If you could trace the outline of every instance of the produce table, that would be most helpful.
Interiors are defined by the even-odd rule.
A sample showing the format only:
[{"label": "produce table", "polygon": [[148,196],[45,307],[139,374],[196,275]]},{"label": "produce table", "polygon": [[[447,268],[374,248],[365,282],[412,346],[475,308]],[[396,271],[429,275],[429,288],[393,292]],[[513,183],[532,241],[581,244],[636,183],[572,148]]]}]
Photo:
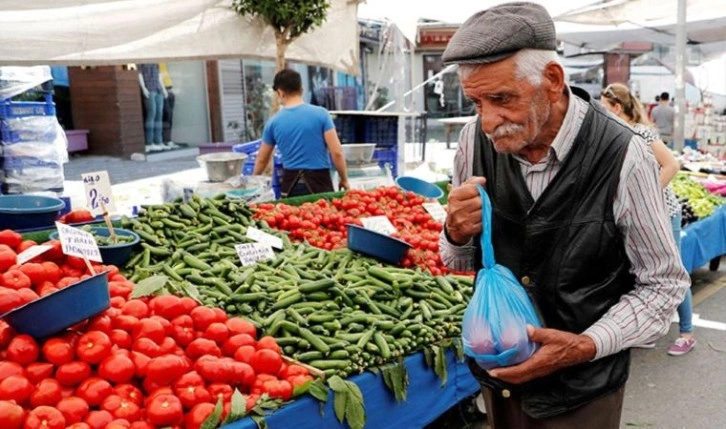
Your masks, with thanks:
[{"label": "produce table", "polygon": [[[381,376],[368,372],[349,378],[359,386],[364,398],[366,413],[366,427],[375,428],[419,428],[429,424],[451,407],[478,390],[479,386],[472,376],[466,364],[457,361],[452,351],[447,351],[447,361],[448,381],[443,387],[434,371],[426,366],[423,353],[419,352],[406,358],[405,363],[410,384],[408,390],[407,402],[396,403],[392,393],[385,385]],[[304,396],[265,417],[270,429],[283,428],[312,429],[348,427],[338,422],[333,409],[333,396],[332,391],[320,414],[321,403],[310,396]],[[257,429],[253,419],[247,418],[223,427],[227,429]]]},{"label": "produce table", "polygon": [[682,233],[681,246],[681,254],[683,263],[688,272],[690,273],[714,259],[726,254],[726,206],[722,206],[715,211],[711,216],[695,222],[685,227]]}]

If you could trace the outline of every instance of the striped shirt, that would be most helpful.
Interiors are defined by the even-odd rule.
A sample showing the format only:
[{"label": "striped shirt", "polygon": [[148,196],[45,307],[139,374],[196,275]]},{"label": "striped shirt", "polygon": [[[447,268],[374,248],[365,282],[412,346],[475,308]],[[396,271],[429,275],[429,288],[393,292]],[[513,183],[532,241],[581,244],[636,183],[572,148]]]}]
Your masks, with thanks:
[{"label": "striped shirt", "polygon": [[[667,212],[671,219],[681,214],[682,210],[681,206],[671,186],[667,185],[663,190],[663,195],[665,200]],[[632,129],[637,133],[642,136],[646,143],[650,145],[659,138],[650,127],[639,123],[632,126]]]},{"label": "striped shirt", "polygon": [[[649,147],[639,135],[633,136],[620,173],[620,182],[613,205],[615,222],[623,236],[627,255],[631,264],[631,272],[635,277],[635,287],[633,291],[621,297],[620,301],[583,333],[593,339],[597,349],[596,360],[636,345],[652,341],[667,333],[673,313],[690,285],[690,278],[682,264],[673,237],[658,179],[658,165]],[[568,109],[560,129],[552,144],[548,155],[534,165],[515,155],[530,192],[536,201],[559,170],[573,144],[589,107],[587,103],[570,92]],[[477,123],[473,120],[465,126],[461,133],[459,146],[455,158],[453,185],[458,186],[472,176],[472,161]],[[472,240],[461,247],[450,243],[442,232],[440,239],[441,260],[451,269],[472,272],[475,268],[475,248]]]}]

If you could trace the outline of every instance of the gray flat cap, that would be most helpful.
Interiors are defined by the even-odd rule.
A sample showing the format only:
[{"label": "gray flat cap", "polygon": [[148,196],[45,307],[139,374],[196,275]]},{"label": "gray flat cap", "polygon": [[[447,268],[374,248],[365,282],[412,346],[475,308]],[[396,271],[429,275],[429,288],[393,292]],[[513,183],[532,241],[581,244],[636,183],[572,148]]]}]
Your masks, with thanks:
[{"label": "gray flat cap", "polygon": [[514,2],[499,5],[477,13],[469,18],[456,32],[448,44],[442,56],[443,62],[449,64],[479,64],[496,62],[513,55],[521,49],[556,50],[556,34],[553,20],[543,6],[527,2]]}]

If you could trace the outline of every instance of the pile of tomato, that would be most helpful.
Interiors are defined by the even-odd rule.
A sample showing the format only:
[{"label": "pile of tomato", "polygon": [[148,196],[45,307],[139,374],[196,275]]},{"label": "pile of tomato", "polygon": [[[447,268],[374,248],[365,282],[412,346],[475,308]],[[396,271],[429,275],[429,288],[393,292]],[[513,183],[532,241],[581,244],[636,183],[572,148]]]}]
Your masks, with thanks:
[{"label": "pile of tomato", "polygon": [[[285,401],[292,397],[294,388],[313,379],[306,368],[283,362],[280,349],[272,337],[257,338],[256,327],[243,318],[230,317],[221,309],[201,306],[191,298],[167,295],[139,298],[130,298],[135,285],[118,272],[117,267],[96,265],[95,270],[107,272],[112,306],[101,314],[41,343],[30,336],[16,333],[7,323],[0,321],[0,428],[87,429],[180,427],[197,428],[209,417],[220,399],[223,405],[222,420],[231,412],[231,399],[236,389],[242,394],[248,411],[264,395]],[[2,281],[0,300],[3,312],[89,276],[84,262],[57,253],[55,247],[33,261],[19,266],[15,263],[16,253],[23,245],[19,235],[7,230],[0,232],[0,254]]]},{"label": "pile of tomato", "polygon": [[403,267],[417,266],[437,275],[449,272],[442,263],[438,251],[438,245],[442,224],[434,220],[421,205],[427,200],[415,194],[395,187],[383,187],[368,191],[351,190],[342,197],[331,201],[321,199],[313,203],[305,203],[299,206],[266,203],[256,205],[256,218],[265,220],[272,228],[289,231],[291,239],[308,242],[314,246],[328,250],[346,247],[346,224],[362,225],[361,218],[373,216],[386,216],[397,230],[392,236],[403,240],[414,246],[402,262]]}]

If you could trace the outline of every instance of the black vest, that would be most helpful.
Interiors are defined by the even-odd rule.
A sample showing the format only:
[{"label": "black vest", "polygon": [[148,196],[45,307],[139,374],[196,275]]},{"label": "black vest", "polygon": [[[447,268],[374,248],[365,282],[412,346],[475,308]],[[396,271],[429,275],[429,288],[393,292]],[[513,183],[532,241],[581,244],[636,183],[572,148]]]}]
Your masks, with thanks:
[{"label": "black vest", "polygon": [[[623,240],[614,222],[613,205],[622,166],[633,132],[608,114],[584,91],[572,87],[573,94],[588,101],[590,105],[581,128],[560,169],[538,200],[534,201],[527,187],[518,162],[511,155],[497,153],[484,134],[478,131],[474,152],[473,175],[488,178],[485,186],[492,203],[492,232],[496,262],[509,268],[522,282],[533,301],[546,327],[580,334],[600,318],[625,294],[634,289],[634,279],[630,273]],[[565,369],[520,386],[511,386],[490,378],[474,364],[469,365],[482,384],[498,389],[513,389],[521,392],[524,411],[532,417],[543,418],[569,411],[617,389],[625,383],[628,377],[630,356],[628,350],[613,355]],[[481,259],[481,249],[477,250],[477,264]]]}]

